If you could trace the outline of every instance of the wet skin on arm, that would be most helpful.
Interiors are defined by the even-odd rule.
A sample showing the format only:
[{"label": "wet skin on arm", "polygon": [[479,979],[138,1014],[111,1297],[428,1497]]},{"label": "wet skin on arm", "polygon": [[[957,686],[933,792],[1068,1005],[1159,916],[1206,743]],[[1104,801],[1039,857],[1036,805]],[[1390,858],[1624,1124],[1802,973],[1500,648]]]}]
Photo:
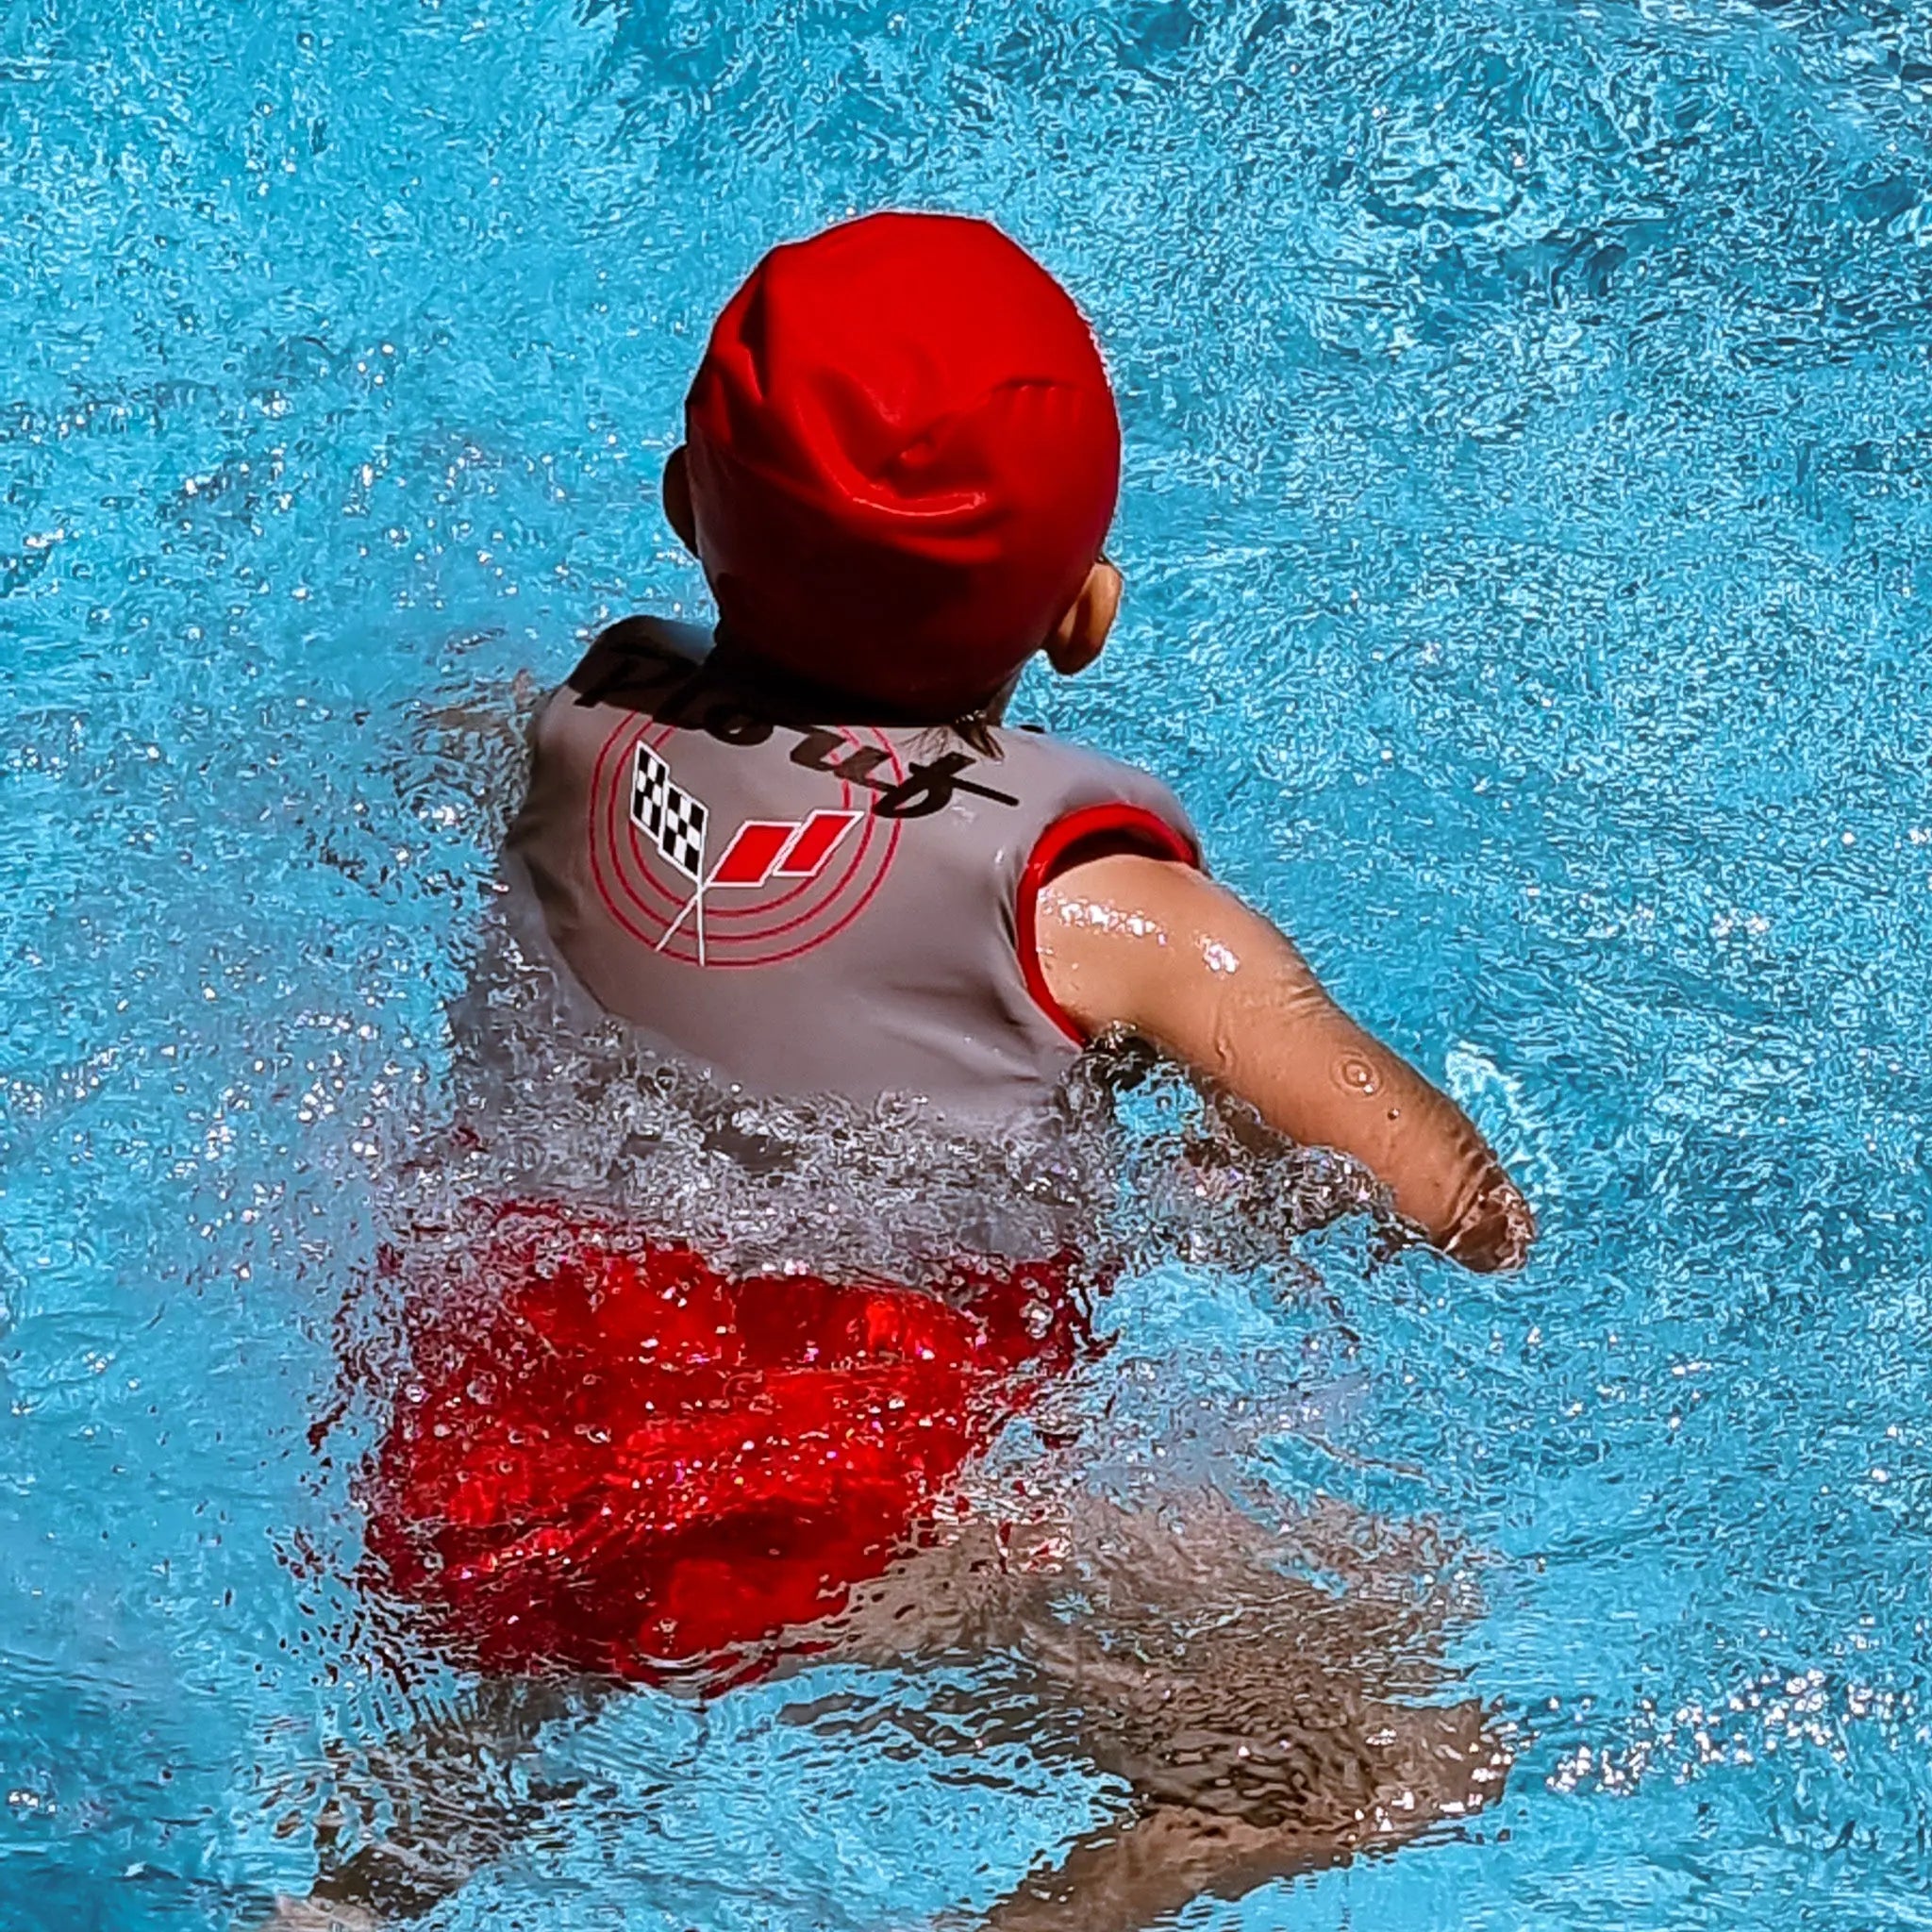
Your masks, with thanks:
[{"label": "wet skin on arm", "polygon": [[1333,1147],[1358,1159],[1391,1189],[1396,1208],[1440,1248],[1474,1270],[1521,1267],[1536,1230],[1531,1210],[1471,1121],[1454,1102],[1341,1010],[1287,937],[1231,894],[1189,866],[1136,854],[1112,854],[1071,866],[1041,890],[1036,928],[1039,963],[1055,1001],[1091,1038],[1118,1024],[1139,1033],[1201,1075],[1253,1106],[1273,1125],[1303,1144]]}]

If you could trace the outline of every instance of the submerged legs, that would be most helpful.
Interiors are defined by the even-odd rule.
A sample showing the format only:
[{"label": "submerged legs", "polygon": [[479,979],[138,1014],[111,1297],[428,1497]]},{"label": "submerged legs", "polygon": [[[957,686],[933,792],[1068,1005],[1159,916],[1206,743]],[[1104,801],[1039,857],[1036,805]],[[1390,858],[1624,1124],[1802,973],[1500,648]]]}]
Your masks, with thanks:
[{"label": "submerged legs", "polygon": [[[1017,1703],[1026,1743],[1119,1778],[1131,1793],[1122,1816],[1076,1840],[977,1920],[984,1932],[1141,1932],[1205,1894],[1230,1898],[1477,1811],[1501,1792],[1508,1756],[1478,1703],[1424,1704],[1445,1680],[1439,1649],[1450,1608],[1375,1558],[1348,1573],[1347,1536],[1286,1541],[1223,1499],[1198,1494],[1132,1508],[1086,1498],[1051,1524],[1008,1534],[975,1519],[953,1526],[858,1591],[841,1616],[797,1634],[803,1647],[780,1671],[833,1660],[905,1670],[966,1663],[991,1674],[984,1690],[947,1690],[944,1713],[874,1707],[862,1731],[896,1724],[943,1750],[1014,1731]],[[555,1723],[591,1718],[619,1687],[601,1680],[486,1685],[463,1710],[361,1756],[367,1795],[334,1801],[318,1832],[321,1872],[312,1899],[279,1921],[289,1932],[329,1927],[329,1919],[295,1915],[333,1907],[345,1932],[414,1919],[460,1888],[475,1869],[543,1835],[578,1787],[547,1785],[530,1774],[541,1732]],[[385,1827],[339,1857],[350,1811]],[[843,1699],[791,1711],[799,1723],[840,1724]],[[1342,1582],[1333,1591],[1294,1573],[1297,1560]]]},{"label": "submerged legs", "polygon": [[[262,1932],[358,1932],[420,1917],[460,1890],[475,1871],[530,1840],[574,1794],[577,1787],[546,1783],[529,1774],[542,1730],[558,1721],[593,1716],[612,1688],[592,1680],[486,1680],[463,1706],[399,1737],[385,1740],[339,1767],[338,1786],[317,1824],[318,1878],[308,1901],[282,1903]],[[361,1832],[350,1834],[351,1812],[360,1812]],[[362,1840],[346,1854],[340,1849],[346,1835]]]}]

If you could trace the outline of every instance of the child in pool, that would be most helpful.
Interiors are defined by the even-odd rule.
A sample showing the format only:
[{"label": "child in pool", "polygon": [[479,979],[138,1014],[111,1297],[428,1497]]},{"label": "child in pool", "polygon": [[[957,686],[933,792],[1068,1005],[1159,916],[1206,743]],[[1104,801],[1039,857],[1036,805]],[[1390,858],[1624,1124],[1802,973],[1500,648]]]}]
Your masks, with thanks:
[{"label": "child in pool", "polygon": [[[620,1016],[723,1081],[782,1096],[913,1094],[940,1118],[999,1133],[1048,1101],[1083,1045],[1118,1027],[1137,1033],[1291,1137],[1355,1156],[1436,1246],[1475,1269],[1520,1266],[1534,1230],[1527,1206],[1459,1108],[1336,1008],[1286,936],[1208,877],[1181,807],[1155,777],[1001,722],[1020,673],[1036,652],[1071,675],[1100,656],[1121,599],[1121,576],[1101,553],[1119,485],[1119,424],[1093,339],[1065,291],[996,229],[965,219],[891,214],[854,222],[767,258],[720,317],[687,402],[687,441],[666,465],[664,508],[717,597],[717,633],[636,618],[609,629],[534,722],[530,787],[506,849],[518,937],[595,1011]],[[370,1550],[391,1585],[435,1607],[484,1668],[655,1680],[723,1654],[782,1666],[766,1641],[782,1626],[862,1658],[967,1649],[958,1576],[1009,1596],[1003,1561],[971,1556],[986,1526],[926,1535],[949,1479],[1041,1380],[1071,1366],[1080,1324],[1053,1264],[955,1273],[945,1300],[878,1283],[726,1279],[693,1254],[551,1206],[504,1208],[471,1257],[499,1305],[481,1311],[425,1280],[415,1384],[372,1465]],[[1321,1661],[1316,1734],[1357,1740],[1333,1762],[1289,1746],[1306,1693],[1274,1626],[1238,1657],[1158,1665],[1103,1701],[1141,1714],[1093,1750],[1135,1789],[1138,1824],[1078,1850],[1052,1883],[999,1908],[1001,1925],[1134,1925],[1205,1888],[1237,1889],[1481,1802],[1497,1765],[1473,1707],[1394,1720],[1351,1655]],[[1047,1608],[1013,1603],[969,1618],[993,1649],[1032,1648],[1047,1694],[1078,1702],[1092,1660],[1060,1656]],[[1137,1530],[1142,1570],[1169,1570],[1175,1601],[1218,1570],[1279,1597],[1282,1581],[1220,1534],[1213,1560]],[[408,1909],[374,1847],[317,1894]],[[1255,1753],[1280,1749],[1300,1799],[1231,1798]],[[1370,1792],[1401,1786],[1395,1824],[1363,1824]],[[1432,1798],[1406,1764],[1418,1754],[1447,1767]],[[1163,1725],[1187,1711],[1192,1755],[1169,1753]]]},{"label": "child in pool", "polygon": [[1044,1099],[1082,1045],[1117,1027],[1137,1033],[1293,1139],[1351,1154],[1389,1187],[1397,1210],[1455,1259],[1480,1270],[1520,1266],[1534,1228],[1523,1198],[1459,1108],[1336,1007],[1289,939],[1207,875],[1181,808],[1156,778],[1001,722],[1023,668],[1037,653],[1070,676],[1100,657],[1122,597],[1121,575],[1101,553],[1119,483],[1121,434],[1093,338],[1059,285],[996,229],[961,218],[885,213],[769,255],[720,317],[687,401],[687,441],[668,460],[662,496],[671,526],[702,562],[720,611],[716,636],[641,619],[610,629],[535,722],[530,793],[508,839],[509,869],[535,889],[525,935],[591,998],[727,1080],[766,1093],[918,1094],[935,1112],[995,1124]]}]

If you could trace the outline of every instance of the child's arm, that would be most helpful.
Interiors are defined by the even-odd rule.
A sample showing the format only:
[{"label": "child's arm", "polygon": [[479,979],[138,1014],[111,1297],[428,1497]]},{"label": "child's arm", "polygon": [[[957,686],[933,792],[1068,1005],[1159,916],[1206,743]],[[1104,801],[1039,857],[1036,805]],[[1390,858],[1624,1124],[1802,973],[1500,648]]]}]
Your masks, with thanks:
[{"label": "child's arm", "polygon": [[1530,1209],[1472,1123],[1451,1100],[1350,1019],[1329,997],[1289,939],[1202,874],[1172,861],[1122,853],[1077,864],[1049,882],[1038,895],[1036,939],[1040,965],[1056,1002],[1091,1036],[1122,1024],[1255,1107],[1268,1122],[1302,1144],[1331,1146],[1358,1159],[1391,1189],[1397,1208],[1444,1252],[1478,1271],[1521,1266],[1536,1229]]}]

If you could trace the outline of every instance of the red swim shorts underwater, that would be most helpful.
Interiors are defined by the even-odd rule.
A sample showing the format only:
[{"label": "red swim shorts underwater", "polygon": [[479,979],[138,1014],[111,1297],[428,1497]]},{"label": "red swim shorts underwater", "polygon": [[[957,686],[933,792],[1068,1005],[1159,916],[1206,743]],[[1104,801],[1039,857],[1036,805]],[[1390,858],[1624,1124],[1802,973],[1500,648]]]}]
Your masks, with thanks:
[{"label": "red swim shorts underwater", "polygon": [[930,1289],[792,1274],[727,1277],[691,1249],[553,1205],[500,1207],[462,1259],[391,1255],[385,1266],[401,1276],[410,1366],[362,1481],[370,1565],[382,1587],[415,1605],[456,1656],[494,1671],[575,1670],[648,1679],[699,1667],[724,1675],[757,1671],[757,1648],[783,1629],[837,1611],[852,1585],[879,1574],[928,1520],[965,1462],[1078,1357],[1090,1333],[1068,1261],[955,1268]]}]

